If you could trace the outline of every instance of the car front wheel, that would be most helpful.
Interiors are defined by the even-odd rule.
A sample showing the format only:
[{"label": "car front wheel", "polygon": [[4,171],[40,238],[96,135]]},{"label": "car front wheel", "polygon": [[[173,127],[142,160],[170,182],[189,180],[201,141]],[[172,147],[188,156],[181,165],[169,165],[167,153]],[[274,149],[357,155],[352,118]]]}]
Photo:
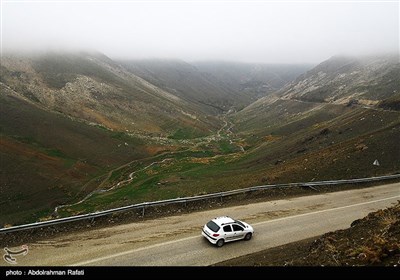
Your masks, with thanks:
[{"label": "car front wheel", "polygon": [[247,241],[251,239],[252,237],[252,233],[248,233],[246,234],[244,239]]},{"label": "car front wheel", "polygon": [[222,247],[224,244],[225,243],[223,239],[219,239],[216,244],[217,247]]}]

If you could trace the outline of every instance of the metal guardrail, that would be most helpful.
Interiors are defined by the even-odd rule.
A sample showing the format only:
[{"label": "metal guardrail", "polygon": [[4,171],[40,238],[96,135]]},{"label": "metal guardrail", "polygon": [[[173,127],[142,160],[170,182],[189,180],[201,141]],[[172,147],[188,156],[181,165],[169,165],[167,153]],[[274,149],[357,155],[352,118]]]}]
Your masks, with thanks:
[{"label": "metal guardrail", "polygon": [[151,202],[147,202],[121,207],[97,212],[63,218],[46,221],[14,226],[0,229],[0,233],[6,233],[37,228],[47,226],[87,219],[91,219],[119,212],[143,208],[143,215],[144,215],[146,207],[161,206],[171,204],[185,203],[195,201],[216,198],[220,198],[237,194],[243,194],[243,193],[277,188],[300,187],[309,187],[315,190],[315,186],[350,184],[370,182],[380,181],[400,178],[400,174],[394,174],[396,175],[391,175],[375,177],[354,179],[342,180],[321,181],[315,182],[295,183],[268,185],[263,185],[240,189],[203,195],[188,197],[171,199]]}]

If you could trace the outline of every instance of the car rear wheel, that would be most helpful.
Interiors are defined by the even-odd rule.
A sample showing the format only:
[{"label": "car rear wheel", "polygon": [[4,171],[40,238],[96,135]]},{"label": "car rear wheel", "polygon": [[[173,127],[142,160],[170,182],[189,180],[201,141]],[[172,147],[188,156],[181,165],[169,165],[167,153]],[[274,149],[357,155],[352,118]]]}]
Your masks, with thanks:
[{"label": "car rear wheel", "polygon": [[225,243],[223,239],[219,239],[216,244],[217,247],[222,247],[224,244]]},{"label": "car rear wheel", "polygon": [[248,233],[246,234],[244,239],[247,241],[251,239],[252,237],[252,233]]}]

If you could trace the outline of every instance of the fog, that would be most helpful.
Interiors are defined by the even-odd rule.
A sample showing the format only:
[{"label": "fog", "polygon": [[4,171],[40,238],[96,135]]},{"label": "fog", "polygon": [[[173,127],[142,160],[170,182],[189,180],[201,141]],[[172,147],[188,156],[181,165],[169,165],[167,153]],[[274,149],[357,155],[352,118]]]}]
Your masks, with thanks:
[{"label": "fog", "polygon": [[1,43],[2,53],[10,51],[29,51],[61,49],[72,50],[97,50],[113,58],[176,58],[188,61],[201,60],[230,60],[248,62],[283,63],[316,63],[335,55],[362,55],[380,52],[399,52],[399,2],[369,2],[253,1],[73,1],[31,1],[3,0],[1,6]]}]

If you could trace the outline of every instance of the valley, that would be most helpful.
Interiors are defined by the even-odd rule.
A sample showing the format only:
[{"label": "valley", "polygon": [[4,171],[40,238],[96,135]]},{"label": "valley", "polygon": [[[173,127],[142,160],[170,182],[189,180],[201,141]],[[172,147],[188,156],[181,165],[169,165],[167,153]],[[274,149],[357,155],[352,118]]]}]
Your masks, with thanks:
[{"label": "valley", "polygon": [[[358,58],[334,57],[313,68],[309,65],[236,65],[213,62],[191,64],[181,61],[114,61],[99,53],[62,54],[52,53],[29,57],[7,56],[1,66],[1,127],[2,195],[0,224],[4,226],[98,211],[141,202],[204,194],[265,184],[367,177],[397,173],[400,169],[400,153],[398,146],[400,135],[400,112],[397,108],[400,101],[400,65],[393,56]],[[379,159],[379,167],[371,164]]]}]

